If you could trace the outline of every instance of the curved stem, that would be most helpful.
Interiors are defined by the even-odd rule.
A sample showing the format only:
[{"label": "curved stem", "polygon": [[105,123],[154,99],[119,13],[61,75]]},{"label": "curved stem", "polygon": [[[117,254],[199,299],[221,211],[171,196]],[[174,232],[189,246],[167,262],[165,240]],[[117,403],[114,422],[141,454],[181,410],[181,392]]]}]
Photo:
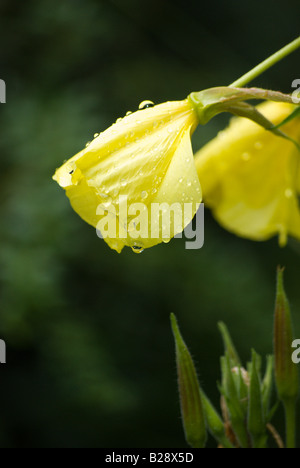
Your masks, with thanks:
[{"label": "curved stem", "polygon": [[254,79],[270,68],[278,62],[296,50],[300,47],[300,35],[298,38],[274,54],[257,66],[230,85],[230,87],[242,87],[247,84]]}]

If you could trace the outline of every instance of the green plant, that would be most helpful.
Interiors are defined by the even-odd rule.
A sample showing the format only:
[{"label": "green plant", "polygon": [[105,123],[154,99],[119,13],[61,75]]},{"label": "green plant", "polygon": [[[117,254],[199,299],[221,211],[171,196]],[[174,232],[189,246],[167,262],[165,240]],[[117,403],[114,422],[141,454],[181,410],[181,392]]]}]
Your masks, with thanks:
[{"label": "green plant", "polygon": [[[175,315],[171,314],[171,321],[176,347],[176,357],[182,419],[187,442],[194,448],[205,448],[208,430],[222,448],[268,448],[271,436],[280,448],[285,448],[281,437],[271,423],[280,401],[283,404],[286,416],[286,448],[295,448],[296,422],[296,407],[299,390],[298,371],[296,365],[292,360],[292,345],[293,341],[292,322],[288,300],[285,293],[283,283],[283,270],[278,268],[276,301],[274,323],[274,356],[267,356],[264,377],[262,377],[262,359],[253,349],[250,361],[244,368],[227,328],[224,323],[219,323],[219,328],[224,342],[225,354],[221,358],[221,381],[218,385],[220,396],[222,418],[200,386],[194,364],[189,351],[181,335]],[[272,403],[274,381],[277,391],[277,401]]]}]

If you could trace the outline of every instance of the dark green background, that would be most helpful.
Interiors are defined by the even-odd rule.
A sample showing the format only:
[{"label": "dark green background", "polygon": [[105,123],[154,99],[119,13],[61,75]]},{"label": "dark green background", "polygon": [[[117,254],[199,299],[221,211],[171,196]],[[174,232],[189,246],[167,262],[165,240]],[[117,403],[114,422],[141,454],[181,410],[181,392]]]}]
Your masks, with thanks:
[{"label": "dark green background", "polygon": [[[251,346],[263,354],[271,352],[275,278],[277,264],[286,265],[286,285],[292,304],[298,337],[300,333],[299,257],[296,244],[280,250],[276,239],[261,244],[240,239],[222,230],[206,211],[206,243],[201,251],[185,251],[183,241],[176,240],[136,255],[127,249],[119,256],[96,237],[96,233],[73,212],[64,193],[50,178],[57,167],[83,147],[95,132],[100,132],[129,110],[135,110],[144,98],[159,102],[184,98],[190,92],[217,85],[227,85],[267,56],[299,35],[299,0],[238,2],[234,0],[203,2],[160,0],[80,0],[0,0],[0,77],[7,83],[7,104],[0,106],[0,336],[7,344],[7,365],[0,366],[0,446],[5,447],[185,447],[179,413],[173,343],[169,323],[170,311],[178,316],[182,331],[196,361],[203,387],[217,405],[216,381],[219,377],[219,355],[223,349],[216,325],[220,319],[227,323],[244,359],[249,358]],[[299,53],[295,53],[254,82],[258,85],[290,92],[292,80],[299,78]],[[222,117],[196,132],[194,143],[195,149],[214,136],[227,120]],[[282,429],[280,416],[277,425]]]}]

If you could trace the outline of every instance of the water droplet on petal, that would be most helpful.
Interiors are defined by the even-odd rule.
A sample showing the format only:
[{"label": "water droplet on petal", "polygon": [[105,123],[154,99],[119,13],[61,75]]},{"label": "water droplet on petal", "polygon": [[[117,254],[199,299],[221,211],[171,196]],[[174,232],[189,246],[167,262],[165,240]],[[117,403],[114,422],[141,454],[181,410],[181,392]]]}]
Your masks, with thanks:
[{"label": "water droplet on petal", "polygon": [[147,191],[143,191],[142,190],[141,195],[142,200],[145,200],[148,196],[148,192]]},{"label": "water droplet on petal", "polygon": [[189,179],[187,182],[187,187],[191,187],[192,185],[191,181]]},{"label": "water droplet on petal", "polygon": [[106,209],[107,209],[111,206],[112,202],[112,200],[109,196],[103,203],[102,201],[102,206]]},{"label": "water droplet on petal", "polygon": [[96,138],[101,134],[99,133],[95,133],[94,136],[94,138]]},{"label": "water droplet on petal", "polygon": [[179,179],[179,183],[182,183],[184,179],[182,177]]},{"label": "water droplet on petal", "polygon": [[289,188],[285,190],[285,196],[287,199],[291,199],[293,197],[294,193],[292,189]]},{"label": "water droplet on petal", "polygon": [[127,185],[127,180],[125,179],[121,179],[121,186],[124,187]]},{"label": "water droplet on petal", "polygon": [[244,152],[242,155],[242,160],[246,162],[247,162],[251,159],[251,155],[247,152]]},{"label": "water droplet on petal", "polygon": [[144,100],[146,101],[141,102],[139,106],[139,110],[148,109],[146,108],[154,107],[154,103],[153,102],[149,100]]},{"label": "water droplet on petal", "polygon": [[155,188],[153,188],[151,192],[152,195],[153,193],[153,195],[157,193],[157,189]]},{"label": "water droplet on petal", "polygon": [[263,146],[262,142],[258,141],[256,142],[255,142],[254,146],[256,150],[260,150],[264,147]]},{"label": "water droplet on petal", "polygon": [[123,119],[122,118],[118,118],[116,121],[116,123],[120,123]]},{"label": "water droplet on petal", "polygon": [[88,147],[91,143],[91,141],[88,141],[85,146]]},{"label": "water droplet on petal", "polygon": [[128,116],[132,114],[132,111],[128,111],[126,114],[126,116]]},{"label": "water droplet on petal", "polygon": [[141,254],[144,250],[144,249],[145,248],[136,245],[132,246],[132,251],[137,254]]}]

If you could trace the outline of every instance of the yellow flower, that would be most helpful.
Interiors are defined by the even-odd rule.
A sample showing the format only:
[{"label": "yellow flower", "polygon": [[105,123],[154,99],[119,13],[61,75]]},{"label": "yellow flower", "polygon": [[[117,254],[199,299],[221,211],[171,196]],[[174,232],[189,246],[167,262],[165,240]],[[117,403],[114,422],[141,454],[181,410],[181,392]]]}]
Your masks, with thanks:
[{"label": "yellow flower", "polygon": [[[117,121],[114,125],[98,136],[84,149],[58,169],[53,178],[64,188],[73,208],[85,221],[98,229],[110,247],[120,252],[125,245],[138,252],[161,242],[167,242],[187,226],[195,214],[201,201],[201,189],[194,162],[191,144],[191,133],[198,125],[198,117],[188,99],[177,102],[169,102],[155,106],[148,102],[142,105],[142,109]],[[158,216],[154,216],[151,207],[163,204],[171,205],[176,204],[182,207],[188,202],[192,208],[188,214],[182,212],[182,223],[170,226],[169,232],[163,226],[163,210],[158,212]]]},{"label": "yellow flower", "polygon": [[[240,236],[256,240],[265,240],[279,233],[280,245],[286,245],[288,234],[300,240],[300,217],[299,204],[300,182],[300,153],[296,146],[291,142],[283,138],[279,138],[251,121],[240,118],[234,118],[228,129],[221,133],[197,153],[195,161],[203,192],[204,203],[211,208],[216,219],[227,229]],[[283,121],[295,107],[289,104],[268,102],[257,107],[259,111],[276,125]],[[300,118],[299,116],[282,127],[283,131],[295,140],[300,142]]]}]

